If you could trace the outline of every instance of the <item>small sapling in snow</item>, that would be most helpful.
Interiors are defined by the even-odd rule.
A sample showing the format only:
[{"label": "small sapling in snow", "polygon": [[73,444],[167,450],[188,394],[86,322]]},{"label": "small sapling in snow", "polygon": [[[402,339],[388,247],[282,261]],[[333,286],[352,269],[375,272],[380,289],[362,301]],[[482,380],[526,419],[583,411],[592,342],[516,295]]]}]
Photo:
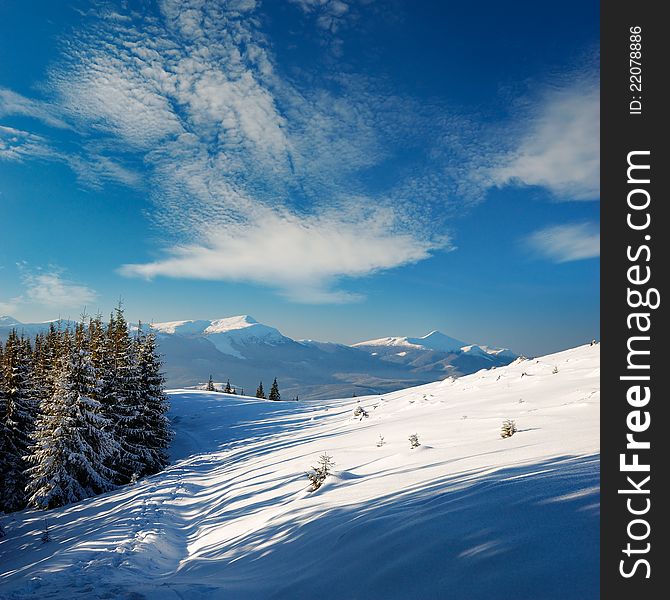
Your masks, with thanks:
[{"label": "small sapling in snow", "polygon": [[336,464],[332,461],[332,457],[324,453],[319,458],[317,462],[317,466],[313,466],[310,472],[306,473],[311,484],[310,491],[314,491],[318,489],[325,480],[327,476],[331,474],[331,470]]},{"label": "small sapling in snow", "polygon": [[418,435],[415,433],[409,436],[410,445],[411,449],[413,449],[420,446],[420,441],[419,443]]},{"label": "small sapling in snow", "polygon": [[361,405],[357,405],[353,412],[354,417],[360,417],[360,420],[369,416],[369,414]]},{"label": "small sapling in snow", "polygon": [[503,420],[501,431],[501,437],[504,439],[513,436],[517,431],[515,421],[510,419]]}]

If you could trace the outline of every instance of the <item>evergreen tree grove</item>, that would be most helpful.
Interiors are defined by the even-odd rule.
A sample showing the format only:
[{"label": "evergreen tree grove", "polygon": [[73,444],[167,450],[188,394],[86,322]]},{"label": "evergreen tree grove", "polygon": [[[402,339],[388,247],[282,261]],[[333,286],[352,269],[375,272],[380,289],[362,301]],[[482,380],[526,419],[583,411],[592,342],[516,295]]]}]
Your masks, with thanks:
[{"label": "evergreen tree grove", "polygon": [[103,460],[113,452],[114,444],[106,427],[109,423],[101,414],[101,404],[94,398],[97,393],[97,381],[89,353],[83,349],[74,348],[70,354],[62,357],[52,396],[43,402],[35,434],[35,443],[27,460],[32,466],[26,471],[29,478],[27,489],[30,503],[37,507],[47,509],[77,501],[112,488],[111,478],[114,473],[104,465]]},{"label": "evergreen tree grove", "polygon": [[35,397],[34,380],[31,374],[33,369],[31,347],[28,341],[18,336],[13,330],[7,340],[2,356],[2,368],[0,374],[0,449],[0,479],[2,483],[2,493],[0,497],[0,509],[7,511],[17,510],[24,507],[26,498],[25,491],[26,478],[24,472],[27,466],[25,460],[34,426],[37,402]]},{"label": "evergreen tree grove", "polygon": [[168,464],[167,451],[172,438],[167,412],[169,408],[155,336],[142,330],[141,324],[133,334],[119,306],[105,325],[99,315],[75,326],[51,323],[47,332],[36,335],[33,345],[13,330],[4,345],[0,343],[0,506],[0,512],[19,510],[29,504],[38,508],[48,509],[83,499],[158,471]]}]

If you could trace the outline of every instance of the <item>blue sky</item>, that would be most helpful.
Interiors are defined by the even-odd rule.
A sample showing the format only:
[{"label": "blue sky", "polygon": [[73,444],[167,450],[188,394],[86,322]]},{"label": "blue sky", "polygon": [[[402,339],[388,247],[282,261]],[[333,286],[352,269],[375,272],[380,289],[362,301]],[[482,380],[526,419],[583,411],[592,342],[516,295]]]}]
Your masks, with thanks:
[{"label": "blue sky", "polygon": [[349,342],[385,335],[423,335],[434,328],[468,341],[506,346],[531,355],[579,344],[599,335],[599,4],[594,2],[536,3],[321,0],[253,1],[165,0],[154,2],[74,2],[7,2],[0,4],[0,199],[3,227],[0,233],[0,311],[27,322],[109,309],[122,297],[130,318],[154,321],[250,314],[292,336]]}]

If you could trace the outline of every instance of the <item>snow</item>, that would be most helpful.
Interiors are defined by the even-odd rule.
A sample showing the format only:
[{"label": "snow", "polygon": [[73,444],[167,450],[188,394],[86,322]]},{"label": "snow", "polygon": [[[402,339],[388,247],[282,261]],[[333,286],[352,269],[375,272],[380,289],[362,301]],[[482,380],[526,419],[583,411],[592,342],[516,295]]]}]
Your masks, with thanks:
[{"label": "snow", "polygon": [[432,350],[442,352],[460,352],[478,355],[484,357],[492,355],[503,357],[515,358],[517,356],[508,349],[489,347],[491,346],[470,344],[454,338],[435,330],[422,337],[385,337],[357,343],[352,347],[366,348],[364,347],[406,347],[411,349],[426,350]]},{"label": "snow", "polygon": [[240,359],[246,358],[239,348],[240,344],[274,344],[289,340],[276,329],[260,323],[248,315],[241,315],[232,317],[210,320],[192,320],[155,323],[151,325],[152,329],[165,335],[171,335],[197,337],[203,336],[211,342],[219,352]]},{"label": "snow", "polygon": [[205,331],[207,333],[221,333],[233,330],[237,330],[259,325],[258,321],[247,315],[240,315],[242,316],[228,317],[229,318],[216,319],[212,321]]},{"label": "snow", "polygon": [[183,320],[179,321],[175,321],[159,323],[152,323],[150,326],[154,331],[165,334],[196,335],[201,334],[210,326],[211,322],[206,320]]},{"label": "snow", "polygon": [[[230,380],[237,388],[256,389],[260,379],[278,376],[281,389],[289,397],[299,396],[305,399],[324,399],[374,393],[383,393],[438,380],[448,374],[465,375],[486,367],[506,365],[517,356],[508,351],[482,346],[483,352],[466,351],[468,347],[456,348],[464,343],[434,331],[420,338],[386,338],[371,341],[388,344],[384,346],[370,345],[366,342],[353,346],[310,339],[296,341],[284,335],[277,329],[259,322],[248,314],[208,320],[176,320],[145,325],[156,333],[166,378],[170,387],[192,387],[208,380],[210,375],[219,382]],[[4,324],[0,319],[0,340],[5,340],[13,328],[32,338],[35,334],[48,330],[49,322],[10,324],[16,321],[8,316]],[[75,323],[68,321],[61,323],[72,328]]]},{"label": "snow", "polygon": [[[50,512],[28,510],[0,518],[7,535],[0,543],[0,597],[9,600],[47,598],[218,599],[252,600],[312,598],[316,592],[321,600],[423,598],[550,600],[599,598],[599,345],[587,345],[560,353],[383,395],[322,401],[278,402],[192,390],[171,391],[172,419],[177,434],[172,449],[173,464],[163,472],[122,489]],[[306,473],[324,451],[333,457],[335,471],[316,492],[309,492]],[[499,429],[505,418],[515,419],[519,433],[503,441]],[[370,415],[366,418],[353,417],[353,409],[360,403]],[[50,542],[41,542],[44,518],[48,519]],[[421,446],[411,450],[408,436],[417,433]]]}]

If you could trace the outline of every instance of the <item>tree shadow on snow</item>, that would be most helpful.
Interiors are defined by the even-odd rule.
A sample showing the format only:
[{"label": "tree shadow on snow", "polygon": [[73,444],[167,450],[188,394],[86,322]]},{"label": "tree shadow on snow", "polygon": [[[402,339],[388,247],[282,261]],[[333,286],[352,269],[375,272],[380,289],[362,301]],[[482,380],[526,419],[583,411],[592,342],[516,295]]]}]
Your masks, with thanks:
[{"label": "tree shadow on snow", "polygon": [[191,571],[237,599],[294,599],[310,597],[308,590],[318,589],[320,599],[404,599],[415,596],[459,600],[563,600],[570,598],[585,600],[599,598],[599,455],[580,457],[564,457],[486,473],[469,472],[443,478],[427,486],[405,489],[370,502],[335,508],[317,515],[296,509],[289,519],[269,522],[221,548],[213,548],[181,565],[179,580]]}]

